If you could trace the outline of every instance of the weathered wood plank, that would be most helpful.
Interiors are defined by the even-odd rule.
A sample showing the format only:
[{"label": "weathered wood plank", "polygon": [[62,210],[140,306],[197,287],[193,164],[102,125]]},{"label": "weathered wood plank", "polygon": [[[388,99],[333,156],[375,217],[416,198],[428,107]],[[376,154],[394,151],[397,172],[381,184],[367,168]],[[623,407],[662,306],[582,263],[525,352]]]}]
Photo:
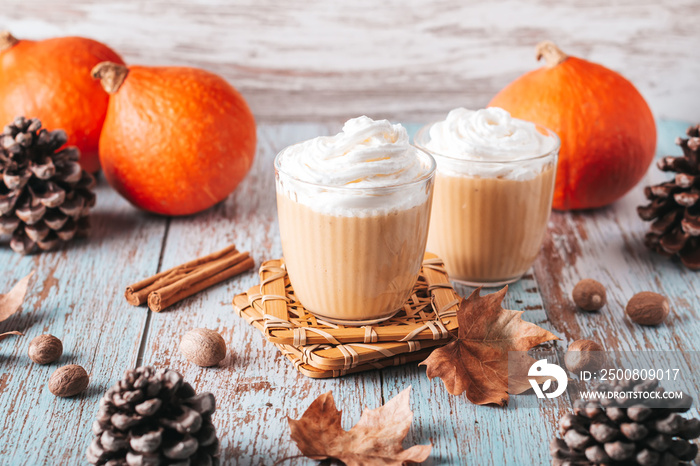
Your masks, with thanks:
[{"label": "weathered wood plank", "polygon": [[[636,212],[636,206],[644,204],[643,187],[669,177],[652,166],[647,175],[636,188],[612,206],[593,212],[567,214],[557,213],[553,215],[543,254],[537,259],[536,275],[542,288],[549,317],[557,329],[570,338],[577,339],[586,335],[609,341],[612,346],[622,350],[653,349],[660,350],[677,349],[677,335],[687,350],[698,350],[697,341],[692,334],[696,327],[682,324],[686,313],[694,317],[700,304],[700,296],[687,290],[696,290],[700,282],[700,275],[683,268],[679,262],[665,259],[648,251],[642,243],[649,224],[640,220]],[[674,309],[666,324],[658,327],[644,327],[633,324],[624,317],[624,306],[629,298],[638,291],[657,291],[670,297]],[[608,305],[598,313],[576,312],[570,298],[571,291],[578,280],[589,277],[597,279],[608,286]],[[672,141],[684,133],[685,124],[672,123],[662,126],[659,154],[678,154],[679,150]]]},{"label": "weathered wood plank", "polygon": [[554,1],[550,0],[483,2],[405,0],[400,2],[356,1],[352,3],[296,0],[280,3],[270,0],[225,1],[155,0],[147,2],[132,0],[80,0],[53,4],[40,0],[5,0],[0,15],[0,28],[9,28],[18,36],[41,38],[69,34],[85,35],[109,43],[131,63],[157,65],[196,65],[224,75],[244,93],[259,120],[280,121],[343,119],[357,114],[428,121],[459,105],[482,108],[496,92],[519,75],[538,66],[534,59],[534,45],[544,39],[556,40],[569,53],[601,63],[622,73],[640,88],[658,117],[697,119],[700,96],[695,87],[700,68],[695,45],[700,42],[700,11],[695,0]]},{"label": "weathered wood plank", "polygon": [[[146,314],[137,312],[125,303],[123,296],[125,284],[135,276],[149,276],[157,269],[166,220],[141,213],[129,205],[101,180],[97,190],[97,205],[91,216],[93,228],[90,238],[74,242],[61,251],[25,257],[15,254],[4,245],[0,250],[0,288],[4,293],[19,278],[36,269],[36,274],[20,314],[0,324],[0,331],[17,329],[25,333],[24,337],[5,339],[0,346],[0,412],[4,413],[0,429],[0,464],[84,464],[84,451],[91,440],[90,429],[101,395],[113,383],[122,376],[124,370],[135,365]],[[91,377],[89,389],[78,397],[67,399],[57,398],[47,390],[48,378],[57,367],[72,363],[82,365]],[[57,362],[44,366],[33,363],[27,355],[28,345],[32,338],[43,333],[51,333],[63,341],[64,354]]]},{"label": "weathered wood plank", "polygon": [[[608,351],[699,351],[698,321],[700,274],[686,269],[679,262],[656,255],[647,250],[643,244],[643,238],[650,224],[640,220],[636,212],[636,206],[646,204],[642,187],[651,184],[656,184],[669,177],[652,166],[647,175],[630,193],[610,207],[593,212],[569,213],[554,213],[543,250],[535,265],[535,274],[541,289],[548,318],[557,332],[569,342],[583,338],[599,341]],[[672,310],[665,323],[656,327],[637,326],[625,317],[624,308],[628,300],[639,291],[654,291],[669,297]],[[570,296],[574,285],[582,278],[595,278],[607,286],[608,304],[598,312],[590,313],[576,310]],[[684,135],[687,124],[678,122],[667,122],[660,125],[658,155],[679,154],[679,148],[673,145],[674,137]],[[656,363],[667,361],[662,367],[679,367],[684,381],[698,394],[700,383],[691,376],[697,370],[685,364],[683,358],[659,353]]]},{"label": "weathered wood plank", "polygon": [[[9,289],[13,282],[35,267],[39,272],[22,313],[0,325],[0,332],[18,328],[28,335],[0,342],[0,405],[6,414],[0,433],[0,464],[41,464],[59,459],[62,464],[79,464],[90,438],[89,429],[101,392],[137,363],[142,328],[148,327],[140,363],[179,369],[198,390],[214,391],[220,407],[214,419],[221,439],[224,464],[268,464],[299,453],[289,438],[285,415],[298,418],[315,397],[332,389],[339,409],[344,410],[346,429],[358,420],[363,407],[376,408],[410,384],[413,388],[411,400],[415,420],[406,443],[434,443],[434,453],[427,464],[548,464],[548,442],[556,431],[556,419],[568,408],[569,398],[563,397],[541,409],[524,409],[515,396],[507,409],[474,406],[464,397],[449,397],[439,380],[428,381],[423,368],[410,365],[333,380],[311,380],[297,374],[277,350],[231,311],[231,297],[257,282],[256,273],[250,272],[183,301],[164,313],[148,315],[146,308],[134,309],[125,303],[121,294],[127,283],[156,273],[167,220],[136,212],[102,183],[94,216],[95,232],[92,238],[55,253],[23,258],[0,248],[0,290]],[[700,277],[665,259],[651,256],[640,243],[647,226],[636,218],[635,207],[641,200],[641,186],[614,206],[594,213],[554,214],[544,252],[531,275],[511,287],[505,303],[507,308],[527,310],[525,317],[565,338],[559,349],[575,338],[592,337],[610,348],[698,350],[698,315]],[[203,214],[169,221],[160,270],[235,243],[259,262],[282,255],[276,221],[272,158],[286,144],[339,130],[336,125],[322,124],[260,125],[258,157],[252,172],[232,197]],[[54,398],[45,388],[48,377],[58,364],[42,367],[30,363],[25,353],[30,338],[47,331],[62,338],[67,352],[59,363],[81,363],[93,377],[88,393],[71,401]],[[229,344],[230,353],[219,368],[202,369],[190,364],[179,354],[178,341],[185,331],[198,326],[219,329]],[[674,308],[667,326],[646,329],[627,323],[621,311],[628,296],[645,288],[668,294]],[[610,305],[596,315],[574,312],[567,298],[575,281],[586,275],[608,283]],[[686,125],[662,124],[659,132],[664,154],[674,150],[673,139]],[[649,179],[658,180],[664,176],[651,168]],[[465,296],[471,289],[458,286],[458,291]],[[313,464],[296,459],[289,464]]]}]

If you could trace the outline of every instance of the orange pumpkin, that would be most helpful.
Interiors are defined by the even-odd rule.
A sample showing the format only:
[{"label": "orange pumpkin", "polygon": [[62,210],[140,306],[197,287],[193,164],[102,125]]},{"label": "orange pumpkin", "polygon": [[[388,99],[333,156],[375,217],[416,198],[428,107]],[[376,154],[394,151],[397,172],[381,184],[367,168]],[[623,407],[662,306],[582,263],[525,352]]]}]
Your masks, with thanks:
[{"label": "orange pumpkin", "polygon": [[76,146],[81,150],[80,164],[86,171],[95,172],[99,170],[98,146],[100,133],[107,109],[108,98],[98,84],[89,77],[90,70],[97,64],[105,60],[123,63],[119,55],[106,46],[93,40],[77,37],[55,38],[41,41],[19,40],[6,31],[0,33],[0,123],[9,123],[18,115],[39,119],[48,130],[64,129],[69,137],[67,145]]},{"label": "orange pumpkin", "polygon": [[254,118],[243,97],[221,77],[200,69],[181,67],[161,67],[125,66],[113,63],[101,63],[93,71],[93,77],[100,78],[104,89],[111,95],[99,145],[102,168],[108,182],[121,194],[135,206],[155,213],[167,215],[185,215],[202,211],[225,199],[245,177],[253,163],[256,144],[256,130]]},{"label": "orange pumpkin", "polygon": [[544,42],[538,45],[537,56],[546,60],[546,66],[528,73],[517,79],[497,94],[488,105],[507,109],[514,117],[534,122],[549,128],[558,134],[562,141],[560,153],[553,207],[560,210],[597,208],[610,204],[621,197],[637,184],[645,174],[654,156],[656,144],[656,127],[650,108],[635,87],[621,75],[602,66],[579,58],[567,56],[551,42]]}]

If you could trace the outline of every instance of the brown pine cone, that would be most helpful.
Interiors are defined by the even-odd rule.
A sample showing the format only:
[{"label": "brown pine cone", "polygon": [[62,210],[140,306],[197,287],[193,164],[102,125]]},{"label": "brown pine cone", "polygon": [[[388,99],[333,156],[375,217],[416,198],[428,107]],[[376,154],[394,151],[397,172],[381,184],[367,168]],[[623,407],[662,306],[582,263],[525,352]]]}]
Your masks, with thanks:
[{"label": "brown pine cone", "polygon": [[[620,466],[625,465],[658,466],[685,464],[694,460],[699,448],[689,440],[700,437],[700,419],[685,419],[679,413],[689,410],[693,399],[686,395],[670,406],[663,408],[653,408],[637,399],[605,398],[599,402],[577,400],[574,404],[574,412],[564,415],[559,422],[559,432],[562,438],[554,438],[550,444],[550,452],[555,466],[594,465]],[[603,392],[624,392],[629,391],[640,392],[663,391],[656,381],[627,381],[615,386],[601,384],[596,390]]]},{"label": "brown pine cone", "polygon": [[126,372],[125,377],[106,392],[100,403],[100,407],[92,429],[95,437],[85,453],[90,464],[111,466],[162,465],[185,465],[200,466],[218,465],[217,451],[219,443],[211,418],[215,408],[215,398],[210,392],[196,395],[190,384],[185,382],[180,374],[172,370],[142,367]]},{"label": "brown pine cone", "polygon": [[676,173],[674,179],[657,185],[645,187],[645,195],[650,202],[648,205],[638,207],[638,214],[644,221],[653,221],[645,239],[646,246],[658,253],[668,256],[679,256],[684,265],[693,270],[700,270],[700,124],[688,128],[687,132],[688,138],[678,138],[675,143],[683,149],[683,156],[679,157],[665,156],[656,163],[659,169]]},{"label": "brown pine cone", "polygon": [[16,252],[26,254],[37,250],[50,250],[78,236],[86,234],[89,229],[88,214],[95,201],[93,190],[95,183],[93,176],[82,170],[78,162],[80,154],[76,147],[63,147],[68,139],[64,130],[49,131],[42,129],[40,120],[18,117],[5,127],[0,135],[0,236],[10,236],[10,246]]}]

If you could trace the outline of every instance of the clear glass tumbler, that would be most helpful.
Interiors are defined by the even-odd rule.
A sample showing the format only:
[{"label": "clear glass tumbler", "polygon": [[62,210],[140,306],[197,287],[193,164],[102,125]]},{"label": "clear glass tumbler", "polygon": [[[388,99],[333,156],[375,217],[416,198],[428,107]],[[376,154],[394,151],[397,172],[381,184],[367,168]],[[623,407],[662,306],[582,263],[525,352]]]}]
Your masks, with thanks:
[{"label": "clear glass tumbler", "polygon": [[551,140],[550,150],[525,159],[515,160],[500,160],[496,157],[487,161],[470,159],[468,154],[461,154],[460,158],[437,153],[426,149],[430,136],[431,123],[420,130],[414,140],[416,146],[428,151],[437,161],[437,170],[427,249],[443,259],[451,279],[472,286],[498,286],[516,281],[531,267],[542,245],[551,209],[560,141],[556,133],[536,125],[537,131]]},{"label": "clear glass tumbler", "polygon": [[330,322],[348,325],[366,325],[390,318],[399,310],[408,298],[419,274],[427,239],[433,191],[433,183],[436,164],[431,156],[418,148],[411,146],[421,165],[421,176],[409,182],[390,186],[366,188],[321,185],[300,180],[285,172],[284,150],[275,158],[276,186],[279,224],[283,253],[288,275],[297,297],[304,307],[315,315]]}]

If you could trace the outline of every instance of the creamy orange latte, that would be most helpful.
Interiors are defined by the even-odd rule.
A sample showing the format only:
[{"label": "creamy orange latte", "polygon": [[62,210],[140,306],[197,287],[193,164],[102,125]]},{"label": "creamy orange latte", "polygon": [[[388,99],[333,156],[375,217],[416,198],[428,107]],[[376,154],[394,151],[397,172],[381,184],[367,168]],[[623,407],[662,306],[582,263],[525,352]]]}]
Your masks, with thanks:
[{"label": "creamy orange latte", "polygon": [[511,118],[508,113],[500,109],[491,108],[474,112],[464,109],[452,110],[445,121],[424,127],[416,137],[416,144],[426,149],[435,157],[438,166],[427,249],[443,259],[451,278],[468,284],[494,286],[516,281],[531,267],[539,251],[544,237],[551,208],[559,143],[556,135],[531,123]]},{"label": "creamy orange latte", "polygon": [[392,316],[406,301],[417,279],[426,245],[433,187],[434,160],[427,154],[409,145],[406,130],[402,126],[362,117],[347,122],[341,133],[335,136],[311,140],[283,150],[276,159],[278,213],[283,252],[288,273],[298,299],[311,312],[327,321],[352,325],[362,325],[383,320]]}]

